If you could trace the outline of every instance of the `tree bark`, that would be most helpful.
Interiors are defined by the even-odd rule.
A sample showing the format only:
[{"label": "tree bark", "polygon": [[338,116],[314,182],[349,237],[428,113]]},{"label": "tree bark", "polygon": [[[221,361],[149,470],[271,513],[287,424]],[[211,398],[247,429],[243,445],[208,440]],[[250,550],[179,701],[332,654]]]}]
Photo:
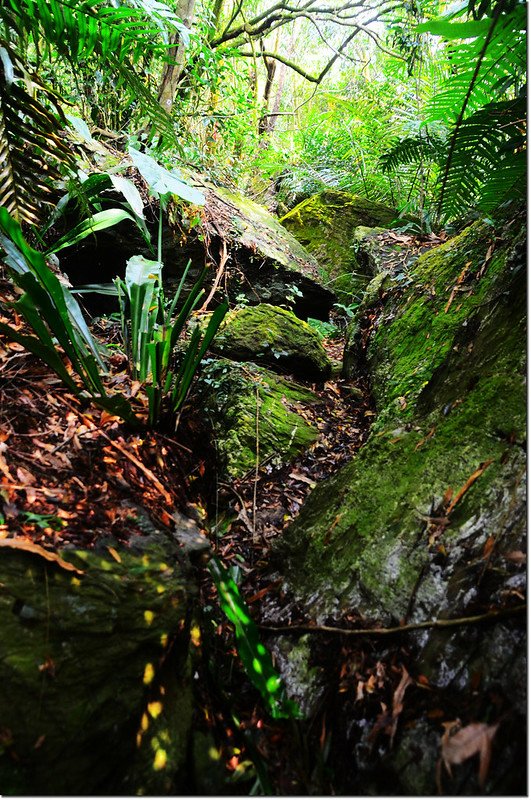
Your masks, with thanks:
[{"label": "tree bark", "polygon": [[[158,94],[158,100],[161,106],[169,113],[171,113],[175,99],[178,84],[182,74],[185,61],[185,48],[177,32],[169,39],[174,46],[169,51],[171,62],[164,65],[161,81]],[[196,0],[179,0],[177,7],[176,12],[186,26],[190,27],[194,15]]]}]

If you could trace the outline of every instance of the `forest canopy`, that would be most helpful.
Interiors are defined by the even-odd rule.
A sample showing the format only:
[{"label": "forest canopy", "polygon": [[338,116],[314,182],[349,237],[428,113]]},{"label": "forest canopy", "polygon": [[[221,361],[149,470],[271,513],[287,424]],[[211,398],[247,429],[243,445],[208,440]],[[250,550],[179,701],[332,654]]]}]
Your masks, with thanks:
[{"label": "forest canopy", "polygon": [[305,195],[324,187],[340,188],[397,206],[401,213],[416,215],[425,230],[478,209],[488,213],[525,189],[526,4],[515,0],[445,4],[424,0],[405,3],[303,0],[273,2],[184,0],[166,4],[153,0],[105,3],[88,0],[7,0],[0,11],[0,27],[2,204],[19,220],[35,224],[53,198],[53,183],[77,178],[75,157],[60,130],[87,122],[94,135],[125,149],[128,144],[145,146],[168,162],[173,159],[211,176],[216,181],[235,184],[259,198],[277,180]]}]

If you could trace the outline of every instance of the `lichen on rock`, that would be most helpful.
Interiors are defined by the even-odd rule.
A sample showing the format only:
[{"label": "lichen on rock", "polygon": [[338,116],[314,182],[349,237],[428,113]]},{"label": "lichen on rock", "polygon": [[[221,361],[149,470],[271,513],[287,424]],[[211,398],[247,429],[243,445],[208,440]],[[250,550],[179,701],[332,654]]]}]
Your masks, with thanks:
[{"label": "lichen on rock", "polygon": [[310,381],[322,381],[328,379],[331,373],[331,363],[321,343],[320,337],[312,327],[298,318],[290,311],[267,304],[234,309],[226,316],[211,347],[212,352],[237,361],[248,361],[265,366],[284,374],[291,374]]}]

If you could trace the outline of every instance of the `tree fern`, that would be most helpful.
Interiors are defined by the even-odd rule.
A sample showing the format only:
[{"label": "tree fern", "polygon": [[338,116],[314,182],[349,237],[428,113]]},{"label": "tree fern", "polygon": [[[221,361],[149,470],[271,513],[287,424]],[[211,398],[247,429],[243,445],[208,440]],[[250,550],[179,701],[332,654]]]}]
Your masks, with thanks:
[{"label": "tree fern", "polygon": [[[526,23],[527,9],[526,4],[518,4],[509,13],[503,13],[503,6],[510,4],[503,3],[498,6],[501,15],[495,20],[487,19],[465,22],[432,21],[421,25],[417,29],[443,36],[452,43],[448,45],[448,64],[451,71],[444,88],[428,105],[425,115],[428,121],[442,120],[447,123],[457,120],[462,109],[464,100],[468,92],[467,111],[471,113],[501,95],[510,83],[516,88],[526,71]],[[494,21],[495,25],[482,58],[478,73],[474,79],[476,67]],[[461,42],[460,37],[467,38]]]}]

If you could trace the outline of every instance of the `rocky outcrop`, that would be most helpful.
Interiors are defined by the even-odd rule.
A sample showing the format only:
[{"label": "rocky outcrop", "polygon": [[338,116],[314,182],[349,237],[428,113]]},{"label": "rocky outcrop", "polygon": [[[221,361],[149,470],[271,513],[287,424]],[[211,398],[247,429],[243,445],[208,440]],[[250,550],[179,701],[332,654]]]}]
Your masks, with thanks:
[{"label": "rocky outcrop", "polygon": [[44,558],[40,547],[22,551],[4,539],[0,564],[0,684],[0,787],[5,795],[169,794],[175,787],[176,776],[185,765],[192,712],[192,698],[188,656],[187,587],[183,572],[168,553],[168,548],[152,542],[147,550],[136,554],[104,547],[98,552],[67,550]]},{"label": "rocky outcrop", "polygon": [[331,373],[331,363],[321,343],[319,335],[311,326],[299,319],[290,311],[267,304],[262,305],[238,308],[227,314],[211,347],[211,351],[230,359],[238,361],[248,361],[271,368],[282,374],[291,374],[309,381],[323,381],[329,378]]},{"label": "rocky outcrop", "polygon": [[379,226],[387,226],[397,217],[397,212],[389,207],[368,200],[359,196],[335,190],[326,190],[302,202],[281,218],[281,223],[316,259],[320,266],[322,279],[338,296],[342,303],[348,304],[352,302],[353,297],[360,299],[362,291],[373,273],[362,259],[361,263],[356,256],[359,246],[359,226],[373,228]]},{"label": "rocky outcrop", "polygon": [[[163,222],[162,252],[164,265],[164,277],[170,289],[179,281],[190,259],[192,266],[187,278],[190,285],[196,280],[205,264],[210,268],[205,284],[207,289],[211,286],[220,267],[223,271],[222,286],[233,303],[243,299],[252,304],[267,302],[278,305],[288,303],[298,316],[327,320],[336,297],[332,291],[322,285],[317,261],[279,222],[275,216],[237,191],[215,186],[200,175],[190,173],[185,176],[189,183],[200,189],[205,199],[204,206],[195,206],[176,197],[169,203]],[[151,249],[146,242],[144,235],[132,219],[124,220],[114,227],[99,231],[78,245],[64,249],[60,254],[60,266],[74,285],[110,283],[118,275],[123,277],[127,260],[134,255],[140,254],[152,260],[155,256],[158,228],[158,207],[153,211],[146,209],[146,228],[151,236]],[[115,299],[100,295],[84,294],[83,301],[97,313],[115,311]],[[103,177],[101,203],[104,208],[115,206],[123,201],[123,196],[115,194]],[[66,230],[79,222],[77,210],[73,202],[71,211],[66,217]],[[134,181],[141,187],[144,181],[137,172]]]},{"label": "rocky outcrop", "polygon": [[200,383],[205,411],[212,421],[216,442],[219,473],[235,478],[241,477],[256,467],[257,458],[259,463],[270,462],[276,467],[289,461],[298,453],[315,442],[318,437],[318,431],[304,419],[300,412],[306,407],[316,402],[316,396],[304,387],[280,377],[272,372],[250,363],[237,364],[223,359],[205,364]]},{"label": "rocky outcrop", "polygon": [[[371,378],[378,414],[370,439],[353,461],[332,479],[316,489],[278,548],[288,585],[311,617],[321,620],[353,612],[385,624],[471,616],[500,609],[510,610],[523,601],[524,583],[526,389],[525,384],[525,244],[520,218],[514,217],[499,231],[479,222],[417,261],[410,286],[386,285],[374,300],[370,325],[349,341],[351,373],[362,358]],[[523,784],[518,741],[522,738],[525,688],[524,631],[520,616],[510,616],[485,627],[477,625],[419,633],[410,640],[418,652],[419,670],[434,689],[447,692],[469,714],[467,722],[500,722],[496,754],[486,789],[491,794],[518,793]],[[399,794],[432,794],[436,791],[435,765],[440,753],[440,722],[423,717],[413,722],[380,768]],[[475,794],[478,789],[476,768],[469,765],[444,782],[445,792]],[[380,778],[373,771],[371,792],[381,793]],[[417,749],[431,753],[425,760],[416,758]]]},{"label": "rocky outcrop", "polygon": [[198,183],[204,192],[206,201],[202,216],[201,234],[208,237],[210,252],[216,257],[226,247],[231,256],[227,264],[227,278],[226,285],[231,301],[243,296],[252,304],[265,302],[274,305],[290,304],[290,308],[303,319],[310,317],[326,320],[335,298],[334,293],[322,285],[318,262],[285,227],[280,224],[277,218],[261,206],[238,192],[208,184],[202,179]]}]

